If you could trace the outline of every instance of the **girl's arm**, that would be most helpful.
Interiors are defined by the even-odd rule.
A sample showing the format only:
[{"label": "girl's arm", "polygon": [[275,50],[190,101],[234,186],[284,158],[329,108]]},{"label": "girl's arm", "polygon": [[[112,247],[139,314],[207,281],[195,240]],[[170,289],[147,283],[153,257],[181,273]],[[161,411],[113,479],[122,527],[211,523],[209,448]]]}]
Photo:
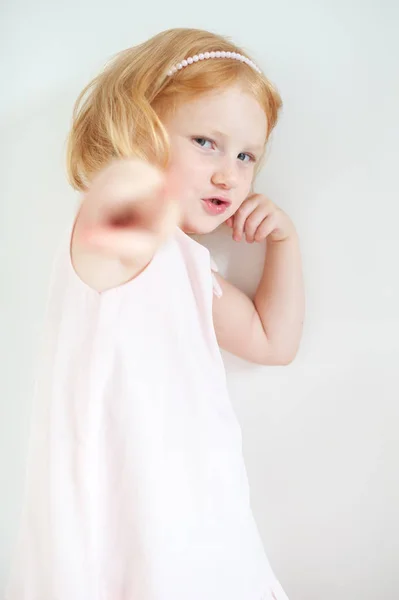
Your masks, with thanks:
[{"label": "girl's arm", "polygon": [[[214,323],[219,346],[251,362],[267,365],[285,365],[293,361],[297,353],[301,339],[305,308],[304,290],[299,243],[297,234],[289,217],[263,196],[255,195],[247,200],[229,224],[233,229],[234,238],[238,241],[245,232],[248,241],[259,241],[267,237],[267,250],[263,274],[253,301],[242,292],[217,274],[223,293],[221,298],[215,298],[213,304]],[[256,219],[249,218],[256,213]]]},{"label": "girl's arm", "polygon": [[132,279],[142,272],[151,261],[157,249],[174,230],[178,221],[177,206],[165,198],[165,184],[163,175],[149,164],[136,160],[117,160],[97,174],[83,199],[74,227],[71,243],[71,258],[73,266],[80,279],[96,291],[101,292],[118,286]]}]

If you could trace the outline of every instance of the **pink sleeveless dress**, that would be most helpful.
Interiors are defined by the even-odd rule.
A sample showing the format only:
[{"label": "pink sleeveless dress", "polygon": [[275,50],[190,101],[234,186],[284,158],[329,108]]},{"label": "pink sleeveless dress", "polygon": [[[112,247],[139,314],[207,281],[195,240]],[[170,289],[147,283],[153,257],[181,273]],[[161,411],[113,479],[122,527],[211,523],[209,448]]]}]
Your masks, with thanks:
[{"label": "pink sleeveless dress", "polygon": [[69,256],[69,232],[55,263],[45,329],[43,355],[36,384],[26,494],[16,558],[6,600],[288,600],[268,563],[251,510],[248,485],[242,453],[241,430],[228,396],[224,368],[213,327],[212,314],[213,294],[221,294],[213,277],[209,251],[180,231],[160,250],[146,270],[133,281],[100,294],[87,287],[74,272]]}]

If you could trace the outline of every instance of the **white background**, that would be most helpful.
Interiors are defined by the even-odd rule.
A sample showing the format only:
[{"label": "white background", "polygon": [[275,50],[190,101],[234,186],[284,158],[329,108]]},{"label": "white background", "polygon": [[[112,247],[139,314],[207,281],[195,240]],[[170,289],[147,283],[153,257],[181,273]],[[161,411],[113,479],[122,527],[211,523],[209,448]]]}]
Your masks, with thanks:
[{"label": "white background", "polygon": [[[0,8],[1,93],[0,97],[1,257],[0,514],[0,591],[4,586],[21,501],[27,442],[34,354],[43,314],[52,255],[59,237],[76,205],[76,197],[66,184],[63,153],[74,99],[82,88],[112,54],[171,26],[203,27],[229,36],[247,49],[275,83],[283,96],[284,110],[270,147],[268,161],[257,186],[292,215],[301,236],[307,292],[307,319],[302,347],[295,363],[285,368],[254,367],[226,355],[230,391],[243,428],[245,453],[253,496],[253,507],[272,566],[292,600],[395,600],[399,597],[398,436],[399,415],[398,222],[399,4],[394,0],[365,1],[349,0],[295,0],[231,2],[169,0],[158,4],[127,1],[72,0],[68,2],[11,0]],[[255,289],[265,248],[233,244],[226,229],[206,240],[224,272],[250,293]]]}]

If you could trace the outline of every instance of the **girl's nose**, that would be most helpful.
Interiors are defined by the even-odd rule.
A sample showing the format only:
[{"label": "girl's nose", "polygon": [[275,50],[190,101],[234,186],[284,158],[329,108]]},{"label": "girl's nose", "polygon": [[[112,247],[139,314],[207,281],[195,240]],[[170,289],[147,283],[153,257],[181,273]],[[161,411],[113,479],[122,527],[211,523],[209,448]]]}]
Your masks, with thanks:
[{"label": "girl's nose", "polygon": [[219,164],[216,169],[215,169],[211,179],[212,183],[216,186],[225,189],[230,189],[236,187],[237,183],[237,171],[235,166],[230,162],[226,161],[223,165]]}]

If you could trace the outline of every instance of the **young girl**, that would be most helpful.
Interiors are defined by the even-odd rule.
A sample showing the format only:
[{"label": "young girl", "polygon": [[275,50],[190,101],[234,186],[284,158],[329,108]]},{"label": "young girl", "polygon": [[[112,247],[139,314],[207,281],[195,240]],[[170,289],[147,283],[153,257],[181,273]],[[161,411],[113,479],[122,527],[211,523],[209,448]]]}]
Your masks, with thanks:
[{"label": "young girl", "polygon": [[[219,346],[247,360],[267,365],[283,365],[293,360],[300,341],[304,308],[300,256],[295,228],[289,218],[266,197],[250,191],[282,102],[277,92],[255,64],[238,48],[220,36],[198,30],[176,29],[159,34],[142,45],[124,51],[85,89],[77,103],[69,142],[68,165],[72,184],[82,192],[82,203],[55,264],[42,369],[38,376],[26,502],[17,563],[8,596],[9,600],[282,600],[287,598],[267,561],[251,510],[239,426],[228,397]],[[267,241],[265,269],[253,301],[216,273],[207,250],[189,236],[211,232],[224,222],[232,228],[234,240]]]}]

